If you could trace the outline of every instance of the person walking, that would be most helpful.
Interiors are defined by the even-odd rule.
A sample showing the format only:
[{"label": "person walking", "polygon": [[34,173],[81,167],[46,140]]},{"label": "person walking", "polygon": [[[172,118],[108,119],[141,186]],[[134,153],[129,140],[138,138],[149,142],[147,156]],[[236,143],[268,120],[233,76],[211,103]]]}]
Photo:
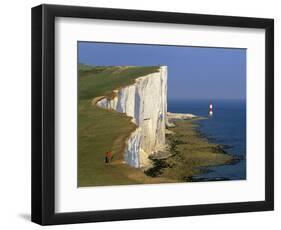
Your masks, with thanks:
[{"label": "person walking", "polygon": [[113,157],[113,155],[111,151],[107,151],[109,152],[106,152],[105,157],[105,163],[107,164],[111,162]]}]

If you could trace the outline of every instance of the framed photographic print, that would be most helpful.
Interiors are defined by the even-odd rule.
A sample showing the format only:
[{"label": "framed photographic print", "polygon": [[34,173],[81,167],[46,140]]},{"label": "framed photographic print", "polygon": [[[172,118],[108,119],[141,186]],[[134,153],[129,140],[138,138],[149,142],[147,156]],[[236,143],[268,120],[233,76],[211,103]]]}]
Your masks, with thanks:
[{"label": "framed photographic print", "polygon": [[40,5],[32,9],[32,221],[44,225],[121,220],[199,215],[273,210],[274,203],[274,19],[252,18],[118,9],[49,5]]}]

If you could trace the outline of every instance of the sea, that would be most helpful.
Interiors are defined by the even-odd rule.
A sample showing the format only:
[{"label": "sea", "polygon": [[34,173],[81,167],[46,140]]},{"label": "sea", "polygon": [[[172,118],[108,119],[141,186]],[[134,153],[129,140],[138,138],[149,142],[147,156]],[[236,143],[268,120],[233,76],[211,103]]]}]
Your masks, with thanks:
[{"label": "sea", "polygon": [[[182,100],[168,100],[168,112],[181,113],[191,113],[198,116],[206,117],[209,118],[196,121],[199,125],[198,130],[201,134],[211,142],[222,145],[224,150],[229,154],[233,155],[237,160],[234,164],[211,167],[206,167],[203,174],[197,175],[193,177],[193,181],[208,181],[231,180],[246,180],[246,100],[212,100],[210,103],[210,100]],[[211,102],[213,106],[213,116],[209,116],[209,105]]]}]

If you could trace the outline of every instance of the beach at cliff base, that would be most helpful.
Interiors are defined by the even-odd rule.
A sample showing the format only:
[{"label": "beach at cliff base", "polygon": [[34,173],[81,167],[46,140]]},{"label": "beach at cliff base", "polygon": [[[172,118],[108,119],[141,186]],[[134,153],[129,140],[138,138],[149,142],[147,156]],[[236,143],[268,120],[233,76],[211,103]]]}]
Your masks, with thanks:
[{"label": "beach at cliff base", "polygon": [[198,126],[197,121],[208,118],[204,117],[200,117],[190,114],[184,114],[168,113],[169,121],[171,125],[166,133],[167,146],[170,155],[167,159],[152,158],[153,166],[145,171],[146,174],[155,177],[161,177],[183,182],[190,182],[195,181],[194,176],[206,172],[208,166],[214,166],[230,164],[235,163],[235,158],[223,150],[223,147],[208,140],[198,131]]}]

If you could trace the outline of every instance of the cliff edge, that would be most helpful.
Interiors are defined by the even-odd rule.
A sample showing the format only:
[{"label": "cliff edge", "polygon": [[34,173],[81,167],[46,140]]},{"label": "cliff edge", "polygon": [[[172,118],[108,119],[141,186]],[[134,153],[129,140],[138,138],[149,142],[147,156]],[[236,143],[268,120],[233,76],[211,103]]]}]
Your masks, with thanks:
[{"label": "cliff edge", "polygon": [[146,167],[150,162],[148,158],[149,156],[165,149],[165,131],[167,119],[167,66],[159,66],[159,72],[151,73],[136,79],[134,84],[119,89],[113,90],[114,94],[113,98],[101,97],[97,100],[96,98],[92,101],[98,106],[107,109],[111,109],[123,113],[132,118],[132,122],[136,124],[137,128],[126,141],[126,146],[124,155],[124,159],[126,163],[135,168]]}]

